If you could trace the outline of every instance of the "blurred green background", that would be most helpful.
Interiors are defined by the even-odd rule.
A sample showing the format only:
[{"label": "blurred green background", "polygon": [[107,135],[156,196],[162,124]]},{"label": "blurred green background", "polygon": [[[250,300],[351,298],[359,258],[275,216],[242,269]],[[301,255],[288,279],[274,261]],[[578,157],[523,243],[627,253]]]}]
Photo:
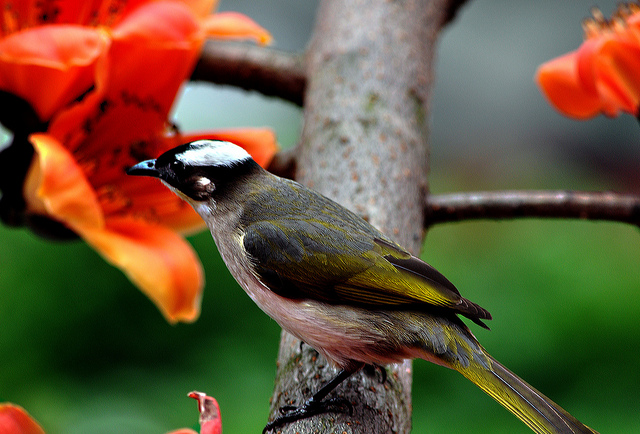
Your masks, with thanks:
[{"label": "blurred green background", "polygon": [[[196,388],[219,399],[225,433],[260,432],[267,419],[280,330],[237,286],[222,263],[208,232],[189,238],[204,263],[207,281],[200,319],[193,324],[168,325],[154,306],[117,271],[81,242],[52,243],[27,232],[0,226],[0,399],[24,406],[49,433],[162,433],[184,426],[197,427],[196,404],[185,395]],[[471,326],[477,337],[495,357],[591,427],[603,433],[640,432],[640,290],[640,235],[637,228],[620,224],[549,220],[449,223],[428,231],[422,256],[450,278],[466,296],[489,310],[493,316],[490,332]],[[532,80],[536,66],[544,61],[576,48],[582,40],[580,20],[588,15],[593,0],[572,2],[475,0],[463,8],[457,20],[443,33],[439,48],[431,118],[431,188],[434,193],[475,190],[536,189],[611,190],[640,193],[640,129],[631,116],[580,122],[563,118],[547,105]],[[523,424],[457,373],[422,361],[414,362],[414,433],[500,433],[529,432]],[[247,125],[272,125],[284,145],[294,145],[301,127],[302,112],[292,105],[252,93],[200,84],[187,87],[175,110],[176,121],[184,130]],[[288,0],[264,2],[223,0],[221,9],[245,12],[273,32],[277,49],[300,50],[307,44],[317,3]],[[603,0],[597,4],[608,17],[617,2]]]}]

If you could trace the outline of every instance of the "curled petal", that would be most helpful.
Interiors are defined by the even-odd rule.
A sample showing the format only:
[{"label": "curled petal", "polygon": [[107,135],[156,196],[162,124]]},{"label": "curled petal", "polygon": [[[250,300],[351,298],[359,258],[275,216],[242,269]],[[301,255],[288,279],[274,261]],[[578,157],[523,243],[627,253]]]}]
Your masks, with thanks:
[{"label": "curled petal", "polygon": [[271,42],[272,38],[270,33],[250,18],[242,14],[235,12],[220,12],[210,16],[204,20],[204,27],[206,32],[209,37],[220,39],[250,39],[262,44],[267,44]]},{"label": "curled petal", "polygon": [[35,422],[23,408],[9,403],[0,404],[0,433],[5,434],[44,434],[44,430]]},{"label": "curled petal", "polygon": [[536,80],[551,104],[566,115],[581,119],[588,118],[600,113],[613,117],[625,112],[638,116],[640,100],[640,14],[636,8],[630,8],[622,4],[611,20],[605,20],[599,15],[592,20],[586,20],[583,24],[587,38],[577,50],[552,60],[540,66],[536,74]]},{"label": "curled petal", "polygon": [[117,26],[113,29],[112,38],[147,44],[156,44],[164,47],[177,46],[197,49],[197,42],[201,43],[204,37],[200,30],[200,26],[194,15],[188,7],[180,2],[162,0],[143,5],[130,14]]},{"label": "curled petal", "polygon": [[88,226],[102,229],[104,225],[104,216],[94,190],[87,180],[83,172],[72,155],[56,139],[46,134],[32,134],[30,139],[35,151],[35,156],[24,185],[24,196],[31,212],[41,213],[50,216],[72,228],[80,226]]},{"label": "curled petal", "polygon": [[218,403],[216,399],[207,395],[203,392],[193,391],[188,394],[188,396],[197,400],[198,402],[198,410],[200,414],[199,420],[201,427],[200,434],[220,434],[222,431],[222,427],[220,411]]},{"label": "curled petal", "polygon": [[588,39],[578,50],[552,60],[540,66],[536,74],[536,80],[551,104],[566,115],[580,119],[586,119],[601,113],[611,117],[619,115],[621,111],[637,114],[640,98],[640,46],[617,38]]},{"label": "curled petal", "polygon": [[624,41],[609,40],[602,44],[596,60],[596,65],[598,77],[597,85],[602,99],[602,111],[609,116],[616,116],[622,111],[637,114],[640,101],[640,46],[636,43],[631,43]]},{"label": "curled petal", "polygon": [[579,119],[586,119],[598,114],[600,107],[600,102],[596,93],[587,91],[579,78],[577,70],[576,53],[573,52],[552,60],[541,65],[536,72],[536,81],[551,104],[558,110],[564,114]]},{"label": "curled petal", "polygon": [[115,25],[125,16],[141,4],[150,0],[130,0],[126,1],[100,0],[43,1],[39,0],[5,0],[3,6],[3,12],[0,16],[1,29],[11,34],[21,29],[49,24],[59,24],[72,23],[87,26],[106,26],[111,27]]},{"label": "curled petal", "polygon": [[[201,428],[200,429],[200,434],[222,434],[222,428],[219,406],[215,398],[206,395],[205,393],[194,391],[188,394],[188,396],[197,400],[198,402],[198,410],[200,414],[199,420]],[[170,434],[197,434],[194,430],[183,428],[167,433]]]},{"label": "curled petal", "polygon": [[[182,83],[192,70],[204,39],[204,35],[198,22],[188,8],[180,2],[170,1],[159,1],[142,6],[113,30],[113,44],[110,54],[111,67],[108,73],[108,83],[111,93],[116,97],[123,92],[134,97],[130,104],[142,105],[147,110],[158,110],[165,120],[176,94]],[[162,131],[161,127],[155,131]]]},{"label": "curled petal", "polygon": [[202,267],[193,249],[182,237],[166,227],[125,216],[110,218],[103,230],[81,227],[76,230],[89,244],[109,262],[118,267],[157,305],[170,323],[179,321],[188,322],[194,321],[199,316],[201,296],[204,280]]},{"label": "curled petal", "polygon": [[99,30],[75,25],[46,25],[16,33],[0,40],[0,89],[18,95],[29,102],[43,121],[49,120],[54,113],[77,98],[89,89],[94,81],[96,63],[101,55],[108,48],[108,40],[105,34]]},{"label": "curled petal", "polygon": [[265,128],[241,128],[235,129],[217,130],[209,132],[205,132],[183,135],[184,143],[203,139],[220,140],[229,141],[243,147],[253,158],[257,163],[264,167],[268,166],[278,149],[275,133],[271,129]]}]

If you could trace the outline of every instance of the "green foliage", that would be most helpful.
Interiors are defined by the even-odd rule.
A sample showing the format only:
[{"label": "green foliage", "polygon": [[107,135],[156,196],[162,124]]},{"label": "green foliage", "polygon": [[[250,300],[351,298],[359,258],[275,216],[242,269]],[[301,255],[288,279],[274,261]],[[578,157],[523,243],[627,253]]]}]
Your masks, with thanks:
[{"label": "green foliage", "polygon": [[268,400],[272,389],[279,327],[261,312],[237,286],[220,260],[207,232],[190,239],[203,257],[208,283],[205,292],[202,315],[195,324],[169,325],[150,301],[131,285],[119,271],[109,266],[83,243],[57,244],[41,240],[25,231],[0,228],[0,401],[10,401],[23,406],[41,423],[48,433],[162,433],[184,426],[198,425],[196,404],[185,395],[193,389],[205,391],[217,398],[224,414],[225,432],[256,431],[264,425],[268,412]]},{"label": "green foliage", "polygon": [[[442,226],[430,231],[423,256],[452,280],[464,296],[480,304],[491,312],[494,319],[489,322],[490,332],[471,326],[478,339],[493,356],[555,401],[583,422],[602,432],[638,432],[640,424],[634,403],[640,402],[640,392],[634,387],[640,380],[637,362],[640,331],[636,320],[640,307],[638,295],[640,240],[637,228],[619,224],[570,221],[530,221],[511,222],[478,222]],[[456,432],[527,432],[516,419],[478,391],[468,387],[466,380],[452,373],[417,360],[414,382],[414,425],[417,432],[450,432],[446,424],[456,419]],[[461,418],[460,409],[472,415]]]}]

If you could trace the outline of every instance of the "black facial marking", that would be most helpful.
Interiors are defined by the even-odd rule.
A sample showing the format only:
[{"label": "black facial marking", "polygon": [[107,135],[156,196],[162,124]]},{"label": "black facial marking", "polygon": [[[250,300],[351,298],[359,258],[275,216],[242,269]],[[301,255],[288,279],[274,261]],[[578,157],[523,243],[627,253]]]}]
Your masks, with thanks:
[{"label": "black facial marking", "polygon": [[192,199],[199,201],[204,201],[210,198],[215,199],[228,192],[231,183],[238,182],[244,177],[258,170],[260,166],[251,159],[234,162],[227,165],[189,165],[176,158],[189,149],[192,144],[186,144],[177,147],[161,155],[156,161],[156,168],[160,174],[160,178]]}]

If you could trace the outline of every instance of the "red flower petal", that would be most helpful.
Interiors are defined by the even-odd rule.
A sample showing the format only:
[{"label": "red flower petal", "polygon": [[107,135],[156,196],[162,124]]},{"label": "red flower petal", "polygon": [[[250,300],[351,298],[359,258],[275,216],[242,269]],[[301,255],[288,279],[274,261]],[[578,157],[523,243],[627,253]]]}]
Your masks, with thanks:
[{"label": "red flower petal", "polygon": [[113,38],[147,44],[155,44],[165,47],[178,46],[182,48],[193,49],[195,44],[197,49],[197,43],[202,41],[204,37],[196,17],[188,7],[181,2],[162,0],[143,5],[131,13],[118,25],[113,30]]},{"label": "red flower petal", "polygon": [[24,193],[25,199],[32,212],[36,211],[50,216],[72,228],[80,226],[89,226],[99,228],[104,227],[104,217],[94,190],[71,154],[54,138],[45,134],[35,134],[30,137],[36,153],[36,157],[25,182]]},{"label": "red flower petal", "polygon": [[242,14],[235,12],[219,12],[206,18],[204,22],[204,27],[206,32],[209,37],[220,39],[251,39],[261,44],[266,44],[270,43],[272,38],[269,32],[267,31],[250,18]]},{"label": "red flower petal", "polygon": [[52,25],[34,28],[17,33],[0,40],[0,89],[18,95],[30,103],[43,121],[48,120],[53,114],[88,90],[94,84],[96,63],[98,59],[108,46],[108,41],[104,34],[98,30],[74,25]]},{"label": "red flower petal", "polygon": [[196,320],[199,314],[204,277],[199,260],[190,245],[180,236],[166,227],[125,216],[109,218],[105,230],[97,230],[93,228],[78,228],[78,233],[109,262],[120,268],[158,307],[168,320],[173,323],[179,321],[190,322]]},{"label": "red flower petal", "polygon": [[152,141],[164,133],[167,117],[179,88],[191,72],[204,36],[192,14],[186,6],[177,2],[160,1],[140,7],[114,29],[112,42],[104,63],[98,70],[98,80],[95,91],[74,107],[57,117],[51,125],[50,132],[74,152],[81,145],[85,155],[95,156],[107,149]]},{"label": "red flower petal", "polygon": [[585,119],[598,114],[600,107],[600,103],[597,94],[587,91],[578,75],[577,69],[576,52],[572,52],[545,63],[539,67],[536,73],[536,81],[551,104],[558,110],[566,115],[580,119]]},{"label": "red flower petal", "polygon": [[[616,18],[609,21],[597,20],[587,21],[585,25],[588,37],[578,50],[552,60],[540,66],[536,74],[536,80],[551,104],[564,114],[581,119],[588,118],[600,113],[613,117],[625,112],[638,116],[640,100],[640,13],[632,11],[623,5],[615,14]],[[625,20],[625,25],[620,20]]]},{"label": "red flower petal", "polygon": [[128,214],[147,221],[159,224],[185,235],[197,232],[204,228],[205,224],[201,217],[184,201],[174,194],[157,180],[143,177],[128,177],[128,179],[119,180],[114,185],[114,189],[120,197],[120,201],[116,199],[113,203],[103,202],[103,208],[107,215],[120,213],[124,211]]},{"label": "red flower petal", "polygon": [[202,392],[193,391],[188,394],[188,396],[197,400],[198,402],[198,408],[200,415],[199,419],[201,426],[200,434],[221,434],[222,430],[222,427],[220,411],[218,403],[216,399],[207,395]]},{"label": "red flower petal", "polygon": [[640,44],[619,40],[609,40],[603,43],[595,60],[595,66],[597,70],[597,84],[602,103],[602,111],[609,116],[616,116],[622,111],[637,114],[640,101]]},{"label": "red flower petal", "polygon": [[[52,217],[66,225],[79,235],[109,262],[120,268],[142,291],[154,301],[169,321],[194,321],[198,315],[204,279],[200,263],[193,249],[182,237],[166,226],[154,222],[159,217],[147,220],[133,214],[130,209],[122,207],[105,216],[93,187],[88,182],[73,156],[53,138],[44,134],[31,135],[37,157],[25,185],[25,196],[31,212],[41,213]],[[164,198],[182,209],[175,213],[173,209],[163,210],[171,218],[186,225],[186,218],[178,216],[187,215],[194,226],[197,217],[199,224],[203,226],[201,219],[165,187]]]},{"label": "red flower petal", "polygon": [[35,422],[23,408],[9,403],[0,404],[0,434],[44,434],[44,430]]}]

